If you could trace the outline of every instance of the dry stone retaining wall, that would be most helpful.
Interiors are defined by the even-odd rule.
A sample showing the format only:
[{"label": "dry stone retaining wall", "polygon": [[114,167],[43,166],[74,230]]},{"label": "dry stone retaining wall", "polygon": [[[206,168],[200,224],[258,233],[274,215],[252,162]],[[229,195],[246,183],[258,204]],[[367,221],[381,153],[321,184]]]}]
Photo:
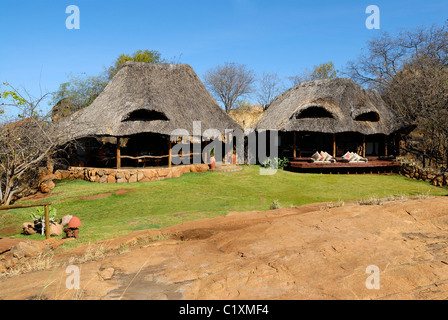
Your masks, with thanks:
[{"label": "dry stone retaining wall", "polygon": [[425,181],[430,183],[435,186],[448,186],[448,172],[442,173],[436,171],[432,169],[427,168],[423,168],[418,165],[414,163],[401,163],[399,170],[400,174],[409,178]]},{"label": "dry stone retaining wall", "polygon": [[194,172],[203,172],[208,170],[209,168],[207,164],[202,164],[198,165],[188,165],[174,166],[170,168],[166,167],[160,168],[144,168],[122,169],[108,169],[79,167],[70,167],[69,170],[58,170],[53,174],[56,180],[68,179],[75,180],[82,180],[101,183],[122,183],[145,182],[179,177],[185,173]]}]

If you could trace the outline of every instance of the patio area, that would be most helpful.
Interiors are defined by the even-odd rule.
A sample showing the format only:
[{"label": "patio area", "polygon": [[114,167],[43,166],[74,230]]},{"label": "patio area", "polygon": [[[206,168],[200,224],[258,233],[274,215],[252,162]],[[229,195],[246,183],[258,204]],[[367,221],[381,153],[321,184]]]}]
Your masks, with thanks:
[{"label": "patio area", "polygon": [[347,174],[353,173],[356,174],[367,174],[390,173],[396,172],[400,166],[399,162],[389,159],[382,159],[378,157],[367,157],[368,162],[341,162],[342,158],[336,158],[336,163],[309,162],[309,158],[291,158],[289,170],[298,172],[311,173]]}]

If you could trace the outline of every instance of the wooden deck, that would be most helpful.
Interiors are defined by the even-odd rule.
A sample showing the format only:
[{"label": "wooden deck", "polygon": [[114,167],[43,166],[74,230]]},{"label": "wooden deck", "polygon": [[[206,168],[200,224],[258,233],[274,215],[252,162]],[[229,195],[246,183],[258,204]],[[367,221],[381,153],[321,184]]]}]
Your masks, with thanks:
[{"label": "wooden deck", "polygon": [[383,173],[393,173],[401,165],[398,162],[389,160],[381,160],[375,157],[376,158],[368,158],[368,162],[351,162],[353,163],[342,162],[340,158],[337,158],[335,163],[313,163],[309,161],[309,158],[290,158],[290,165],[288,169],[292,171],[316,173],[314,172],[327,173],[339,173],[343,174],[350,173],[362,173],[366,174]]}]

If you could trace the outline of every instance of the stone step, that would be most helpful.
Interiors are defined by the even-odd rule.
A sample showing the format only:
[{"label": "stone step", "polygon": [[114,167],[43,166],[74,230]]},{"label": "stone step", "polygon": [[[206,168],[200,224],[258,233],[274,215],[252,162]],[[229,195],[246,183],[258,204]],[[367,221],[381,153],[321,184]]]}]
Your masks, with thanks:
[{"label": "stone step", "polygon": [[235,172],[240,171],[244,168],[242,166],[234,165],[216,165],[214,169],[210,169],[210,171],[217,172]]}]

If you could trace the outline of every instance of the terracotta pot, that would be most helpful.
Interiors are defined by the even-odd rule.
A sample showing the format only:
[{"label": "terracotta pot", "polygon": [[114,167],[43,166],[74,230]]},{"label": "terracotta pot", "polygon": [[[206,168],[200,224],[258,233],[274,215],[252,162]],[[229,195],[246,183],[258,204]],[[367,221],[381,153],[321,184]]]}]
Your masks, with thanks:
[{"label": "terracotta pot", "polygon": [[71,228],[79,228],[82,224],[79,218],[77,217],[72,217],[68,224],[68,227]]},{"label": "terracotta pot", "polygon": [[235,166],[236,163],[236,154],[233,154],[232,157],[232,161]]},{"label": "terracotta pot", "polygon": [[215,167],[215,158],[216,157],[212,156],[210,158],[210,169],[214,169]]}]

